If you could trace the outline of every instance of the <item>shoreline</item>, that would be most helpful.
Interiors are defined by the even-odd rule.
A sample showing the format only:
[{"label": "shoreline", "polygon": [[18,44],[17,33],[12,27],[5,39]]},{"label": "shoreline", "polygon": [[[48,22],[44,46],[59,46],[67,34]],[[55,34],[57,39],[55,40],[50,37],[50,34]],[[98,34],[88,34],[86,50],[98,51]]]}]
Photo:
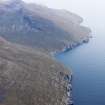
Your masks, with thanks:
[{"label": "shoreline", "polygon": [[66,92],[67,96],[66,105],[74,105],[72,92],[72,77],[73,79],[72,75],[72,73],[69,77],[68,75],[68,83],[66,89],[67,94]]},{"label": "shoreline", "polygon": [[[71,45],[65,46],[65,48],[64,48],[60,51],[51,52],[51,54],[57,61],[56,57],[57,55],[68,52],[77,47],[83,44],[87,44],[88,43],[90,38],[92,38],[92,36],[90,36],[86,38],[85,39],[78,43],[74,43]],[[72,93],[72,83],[73,75],[71,74],[72,75],[67,75],[66,79],[64,80],[67,80],[66,95],[67,93],[66,105],[74,105]],[[65,66],[65,65],[64,64],[64,66]]]},{"label": "shoreline", "polygon": [[92,36],[90,36],[86,38],[85,39],[80,41],[81,42],[75,42],[71,44],[66,45],[62,50],[54,51],[50,53],[51,56],[56,58],[57,55],[68,52],[75,48],[84,44],[87,44],[89,41],[91,37],[92,39]]}]

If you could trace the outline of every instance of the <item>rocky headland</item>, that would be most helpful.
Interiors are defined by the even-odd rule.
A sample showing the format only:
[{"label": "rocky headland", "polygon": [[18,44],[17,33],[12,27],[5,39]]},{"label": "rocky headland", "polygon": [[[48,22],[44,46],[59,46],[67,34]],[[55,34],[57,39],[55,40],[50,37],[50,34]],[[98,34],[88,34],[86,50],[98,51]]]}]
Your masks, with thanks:
[{"label": "rocky headland", "polygon": [[69,11],[57,9],[53,9],[35,4],[28,4],[20,0],[9,0],[8,2],[4,3],[0,3],[0,35],[6,39],[7,40],[12,42],[21,44],[26,46],[40,49],[46,52],[53,52],[57,51],[62,50],[68,47],[71,48],[83,42],[83,41],[87,41],[89,39],[89,35],[91,31],[90,29],[81,25],[83,19],[77,15],[74,14],[69,12]]},{"label": "rocky headland", "polygon": [[55,58],[50,55],[53,54],[57,54],[68,51],[74,48],[83,43],[87,43],[89,41],[90,35],[91,30],[88,28],[81,25],[83,19],[77,15],[65,10],[53,9],[35,4],[28,4],[20,0],[10,0],[7,2],[0,2],[0,58],[0,105],[73,105],[72,88],[72,73],[65,67],[61,63],[57,62]]},{"label": "rocky headland", "polygon": [[69,93],[71,88],[71,73],[69,70],[59,63],[52,58],[45,54],[37,50],[29,48],[23,47],[25,46],[14,45],[11,43],[7,41],[3,40],[3,38],[0,38],[0,105],[46,105],[64,105],[72,104],[72,100],[66,100],[69,98],[70,99],[71,94]]}]

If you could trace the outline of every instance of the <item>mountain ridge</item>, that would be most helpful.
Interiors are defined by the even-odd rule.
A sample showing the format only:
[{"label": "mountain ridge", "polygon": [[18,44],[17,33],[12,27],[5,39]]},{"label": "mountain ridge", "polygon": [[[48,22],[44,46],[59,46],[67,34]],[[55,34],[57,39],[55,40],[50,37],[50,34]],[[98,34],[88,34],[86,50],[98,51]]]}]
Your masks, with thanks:
[{"label": "mountain ridge", "polygon": [[[74,14],[64,10],[59,10],[53,9],[35,4],[28,4],[20,0],[16,3],[17,1],[15,0],[11,3],[7,5],[0,5],[1,6],[0,11],[0,23],[2,27],[0,27],[0,33],[5,39],[9,41],[19,43],[28,46],[33,47],[42,48],[49,52],[52,52],[64,49],[67,46],[72,46],[73,44],[80,43],[85,40],[89,39],[89,33],[91,32],[90,29],[83,26],[80,26],[80,24],[83,20],[83,19],[76,15],[74,15]],[[12,4],[16,4],[17,5],[12,5]]]}]

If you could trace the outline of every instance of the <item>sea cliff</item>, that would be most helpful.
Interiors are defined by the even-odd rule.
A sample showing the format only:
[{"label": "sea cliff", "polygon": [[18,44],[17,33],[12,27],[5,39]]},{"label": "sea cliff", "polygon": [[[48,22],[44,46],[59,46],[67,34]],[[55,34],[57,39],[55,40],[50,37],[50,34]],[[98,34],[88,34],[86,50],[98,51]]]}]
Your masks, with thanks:
[{"label": "sea cliff", "polygon": [[1,35],[0,42],[0,84],[0,105],[56,105],[73,105],[72,88],[72,73],[65,67],[61,63],[57,62],[55,58],[50,55],[53,54],[57,54],[68,51],[80,45],[89,41],[91,30],[87,27],[80,25],[83,20],[80,16],[65,10],[54,9],[39,5],[35,4],[28,4],[20,0],[8,0],[10,2],[0,3],[0,37]]}]

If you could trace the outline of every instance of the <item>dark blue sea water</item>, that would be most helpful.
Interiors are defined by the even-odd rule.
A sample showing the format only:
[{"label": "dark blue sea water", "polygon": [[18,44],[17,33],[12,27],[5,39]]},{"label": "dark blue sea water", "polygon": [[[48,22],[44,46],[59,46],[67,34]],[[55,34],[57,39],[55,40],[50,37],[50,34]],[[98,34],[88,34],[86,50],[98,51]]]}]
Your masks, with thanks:
[{"label": "dark blue sea water", "polygon": [[90,42],[86,44],[84,44],[68,52],[60,54],[56,58],[67,66],[67,67],[72,69],[73,75],[73,93],[74,105],[105,105],[105,17],[100,16],[99,17],[97,13],[96,17],[92,17],[95,15],[93,15],[89,17],[89,15],[87,16],[88,20],[88,23],[84,23],[85,25],[89,24],[93,32],[93,37],[94,38],[90,39]]},{"label": "dark blue sea water", "polygon": [[98,43],[94,42],[97,40],[94,38],[87,44],[85,44],[73,50],[66,53],[61,54],[57,56],[57,59],[64,63],[67,67],[72,69],[73,75],[73,96],[75,105],[105,105],[105,45],[100,46],[101,48],[102,49],[98,49],[97,46]]}]

